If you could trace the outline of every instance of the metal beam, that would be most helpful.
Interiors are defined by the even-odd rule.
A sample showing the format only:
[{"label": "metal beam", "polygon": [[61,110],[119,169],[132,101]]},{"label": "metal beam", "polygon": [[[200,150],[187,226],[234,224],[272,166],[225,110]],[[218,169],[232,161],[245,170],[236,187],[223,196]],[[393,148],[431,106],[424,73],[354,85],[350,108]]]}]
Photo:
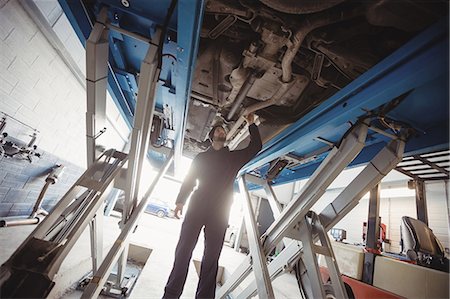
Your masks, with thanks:
[{"label": "metal beam", "polygon": [[325,207],[319,215],[322,223],[326,228],[328,230],[338,223],[343,217],[355,207],[363,196],[381,182],[382,178],[388,174],[402,159],[405,145],[405,141],[401,139],[397,139],[389,142],[366,166],[338,196],[334,201]]},{"label": "metal beam", "polygon": [[114,265],[118,260],[121,253],[127,248],[131,234],[136,227],[148,203],[149,199],[157,184],[167,171],[173,160],[173,154],[166,159],[165,163],[147,191],[142,198],[137,207],[133,212],[131,216],[123,228],[119,236],[97,271],[86,288],[81,298],[98,298],[99,295]]},{"label": "metal beam", "polygon": [[328,155],[314,173],[302,190],[298,198],[291,201],[283,211],[280,216],[268,229],[263,237],[265,237],[264,248],[266,253],[270,252],[282,239],[288,235],[292,227],[296,223],[298,219],[303,219],[306,214],[317,201],[325,192],[328,187],[334,180],[348,165],[364,147],[368,129],[368,123],[362,122],[351,129],[349,133],[343,140],[339,148],[333,148]]},{"label": "metal beam", "polygon": [[[241,281],[245,279],[251,271],[252,261],[252,260],[251,256],[247,256],[244,260],[233,273],[233,277],[237,278],[235,279],[228,279],[217,292],[217,293],[216,297],[220,299],[226,298],[227,294],[231,293],[240,283]],[[257,289],[256,284],[256,282],[254,282],[254,287],[255,291]]]},{"label": "metal beam", "polygon": [[246,180],[244,176],[241,176],[238,181],[241,194],[243,194],[245,200],[244,203],[244,207],[245,223],[247,231],[250,250],[253,262],[253,268],[258,290],[259,298],[265,299],[270,298],[274,298],[274,295],[270,278],[268,272],[266,258],[264,252],[260,243],[260,239],[255,217],[253,211],[250,197],[246,185]]},{"label": "metal beam", "polygon": [[449,171],[448,171],[444,168],[443,167],[439,167],[436,163],[431,162],[426,158],[424,158],[419,155],[414,155],[413,157],[418,160],[422,162],[422,163],[427,165],[439,172],[444,174],[447,176],[449,175]]},{"label": "metal beam", "polygon": [[[123,212],[123,222],[126,222],[132,210],[136,207],[139,196],[139,182],[142,171],[143,163],[147,153],[152,122],[155,105],[155,95],[160,69],[157,68],[158,64],[158,48],[152,44],[150,44],[145,58],[141,64],[139,83],[139,89],[136,106],[136,112],[130,142],[129,158],[126,183],[125,198]],[[161,32],[157,29],[154,39],[154,43],[158,44]]]},{"label": "metal beam", "polygon": [[[174,118],[174,127],[177,131],[175,139],[175,164],[179,161],[182,154],[185,130],[186,127],[192,79],[199,45],[201,26],[203,18],[205,5],[205,0],[199,0],[195,1],[189,0],[178,0],[178,7],[177,14],[178,22],[177,41],[178,49],[177,57],[176,100],[174,104],[174,109],[178,112]],[[177,169],[177,164],[174,168]]]},{"label": "metal beam", "polygon": [[415,184],[415,198],[417,215],[417,219],[423,222],[427,225],[428,225],[428,214],[427,205],[426,190],[426,186],[424,181],[419,179],[418,180],[414,180]]},{"label": "metal beam", "polygon": [[[275,258],[268,266],[268,270],[270,277],[272,281],[285,271],[290,271],[294,266],[296,262],[301,256],[301,243],[295,240],[293,241],[278,255]],[[257,288],[256,281],[252,280],[248,286],[238,295],[241,298],[251,298],[257,294]],[[223,295],[217,298],[224,298],[225,291],[228,286],[228,282],[232,278],[228,279],[220,290],[219,288],[219,294]],[[243,273],[244,265],[249,264],[248,261],[244,261],[239,268]],[[232,291],[233,289],[229,290]]]},{"label": "metal beam", "polygon": [[[109,45],[108,40],[109,30],[102,24],[96,22],[86,43],[86,77],[87,99],[86,126],[87,148],[87,162],[88,168],[95,160],[97,155],[96,150],[96,139],[101,130],[105,129],[106,119],[106,92],[108,72],[108,61]],[[106,19],[106,10],[102,10],[99,19]]]},{"label": "metal beam", "polygon": [[[303,252],[302,261],[306,271],[300,278],[302,281],[301,285],[304,292],[308,294],[308,298],[326,298],[324,283],[321,276],[321,272],[319,267],[317,255],[323,255],[325,259],[327,268],[330,276],[332,289],[336,298],[348,298],[341,276],[327,233],[316,213],[309,211],[304,220],[299,224],[298,233],[298,239],[301,240]],[[307,284],[303,281],[304,274],[309,279],[304,279]],[[320,240],[320,245],[316,244],[316,239]]]},{"label": "metal beam", "polygon": [[277,219],[280,215],[282,210],[282,206],[281,205],[277,199],[273,189],[271,185],[270,186],[268,182],[266,182],[262,185],[265,191],[268,198],[268,201],[272,211],[274,219]]},{"label": "metal beam", "polygon": [[368,218],[366,232],[366,248],[368,252],[365,252],[364,257],[364,266],[363,270],[362,281],[363,281],[369,284],[373,283],[374,266],[375,258],[375,254],[379,249],[378,242],[380,235],[379,207],[380,203],[380,184],[377,184],[370,192]]},{"label": "metal beam", "polygon": [[[405,143],[404,139],[398,139],[390,142],[372,159],[358,176],[343,190],[339,196],[322,211],[319,216],[320,220],[326,231],[328,231],[355,207],[364,195],[378,184],[384,176],[388,174],[402,160]],[[301,256],[302,245],[293,240],[268,266],[268,269],[271,279],[275,278],[286,269],[291,269]],[[232,286],[236,287],[240,282],[242,282],[251,270],[251,265],[247,259],[239,267],[239,272],[235,271],[232,275],[219,290],[220,298],[224,297],[231,291],[228,287]],[[246,298],[250,297],[256,293],[256,284],[253,280],[243,292]]]},{"label": "metal beam", "polygon": [[[137,99],[134,122],[130,140],[130,147],[125,190],[125,199],[123,205],[122,219],[121,226],[126,225],[128,219],[132,214],[137,205],[138,199],[140,196],[140,182],[143,166],[146,159],[149,147],[149,142],[156,100],[155,98],[160,71],[158,67],[158,46],[161,35],[161,30],[157,29],[152,43],[150,44],[145,57],[141,64],[139,82],[139,89]],[[122,251],[122,256],[119,261],[117,280],[122,281],[125,271],[128,248],[128,243],[126,249]]]},{"label": "metal beam", "polygon": [[[98,153],[96,140],[106,128],[106,92],[108,72],[108,61],[109,45],[108,40],[109,30],[102,24],[96,22],[86,43],[86,91],[87,97],[86,128],[87,164],[89,168],[96,160]],[[103,257],[103,211],[99,211],[90,224],[90,234],[92,267],[95,272],[99,263]],[[106,9],[103,9],[99,16],[99,21],[107,20]]]},{"label": "metal beam", "polygon": [[378,249],[378,242],[380,234],[380,230],[379,228],[380,224],[379,217],[380,195],[380,184],[378,184],[370,190],[369,206],[367,226],[366,239],[366,248]]},{"label": "metal beam", "polygon": [[[262,237],[264,241],[264,252],[266,255],[293,230],[297,223],[302,220],[311,208],[323,194],[332,182],[363,148],[368,129],[368,123],[362,122],[355,126],[350,131],[342,141],[339,148],[336,147],[331,150],[327,157],[317,169],[314,174],[302,190],[300,195],[296,199],[292,200]],[[228,285],[237,285],[245,279],[246,275],[241,275],[251,272],[251,264],[240,266],[241,273],[235,273],[230,277]],[[221,294],[227,295],[230,290],[224,289],[225,285],[220,290]],[[284,258],[285,249],[279,254]]]}]

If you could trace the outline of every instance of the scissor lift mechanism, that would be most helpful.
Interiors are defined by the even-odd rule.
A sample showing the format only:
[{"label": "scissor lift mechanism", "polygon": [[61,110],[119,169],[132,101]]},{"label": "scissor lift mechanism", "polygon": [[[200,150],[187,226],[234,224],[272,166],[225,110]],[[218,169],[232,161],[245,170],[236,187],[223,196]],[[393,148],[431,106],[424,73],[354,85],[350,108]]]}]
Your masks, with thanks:
[{"label": "scissor lift mechanism", "polygon": [[[239,185],[247,198],[245,202],[245,222],[248,233],[250,254],[219,290],[218,298],[224,298],[234,290],[253,270],[255,278],[236,298],[248,298],[258,294],[260,298],[274,298],[271,281],[284,272],[296,268],[300,289],[309,298],[325,298],[325,291],[317,261],[316,254],[323,254],[326,258],[334,294],[339,298],[347,298],[326,232],[330,229],[355,207],[364,194],[372,189],[401,161],[405,144],[405,136],[396,136],[372,159],[358,176],[343,190],[341,194],[318,215],[310,211],[336,177],[342,172],[364,147],[369,125],[367,120],[352,128],[350,133],[342,141],[339,147],[334,147],[309,180],[298,197],[290,202],[283,211],[278,210],[280,206],[269,183],[263,179],[247,175],[240,178]],[[275,221],[260,239],[256,231],[256,223],[248,196],[246,182],[247,180],[260,185],[266,190],[269,202],[274,214]],[[274,248],[282,241],[286,244],[285,248],[268,264],[267,257]],[[321,246],[315,245],[316,239],[320,240]]]}]

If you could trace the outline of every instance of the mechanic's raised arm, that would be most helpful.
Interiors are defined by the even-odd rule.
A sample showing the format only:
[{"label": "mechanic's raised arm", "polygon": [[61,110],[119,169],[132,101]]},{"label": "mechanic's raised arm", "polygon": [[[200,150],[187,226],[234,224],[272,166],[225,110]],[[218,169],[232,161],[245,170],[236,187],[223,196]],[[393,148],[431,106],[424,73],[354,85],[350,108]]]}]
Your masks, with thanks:
[{"label": "mechanic's raised arm", "polygon": [[235,151],[238,155],[238,159],[242,166],[251,160],[260,151],[262,147],[262,143],[260,134],[258,128],[254,122],[254,116],[253,114],[249,114],[246,118],[247,121],[249,125],[250,140],[249,145],[245,148],[241,150]]}]

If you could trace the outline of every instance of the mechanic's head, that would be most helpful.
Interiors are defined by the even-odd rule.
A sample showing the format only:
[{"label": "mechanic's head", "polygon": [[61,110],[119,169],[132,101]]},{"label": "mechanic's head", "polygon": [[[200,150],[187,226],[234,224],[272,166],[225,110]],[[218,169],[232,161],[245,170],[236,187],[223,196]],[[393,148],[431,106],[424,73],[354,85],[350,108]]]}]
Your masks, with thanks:
[{"label": "mechanic's head", "polygon": [[213,149],[218,150],[222,149],[224,147],[226,139],[226,134],[227,136],[226,130],[220,125],[215,125],[211,130],[209,134],[209,137],[211,141]]}]

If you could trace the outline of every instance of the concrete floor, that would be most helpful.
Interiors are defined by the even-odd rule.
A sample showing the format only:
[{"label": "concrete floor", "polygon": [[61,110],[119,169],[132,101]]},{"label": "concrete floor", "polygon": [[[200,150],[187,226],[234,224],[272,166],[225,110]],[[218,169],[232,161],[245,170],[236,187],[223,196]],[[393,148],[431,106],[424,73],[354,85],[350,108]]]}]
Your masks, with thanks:
[{"label": "concrete floor", "polygon": [[[182,221],[174,219],[160,218],[148,214],[144,214],[136,231],[132,236],[131,242],[144,247],[151,248],[152,252],[131,294],[131,298],[161,298],[166,282],[171,270]],[[62,265],[55,279],[56,284],[48,298],[78,298],[82,294],[67,287],[72,286],[84,275],[90,270],[90,244],[88,231],[85,231]],[[20,226],[0,229],[0,240],[2,247],[0,254],[0,263],[5,262],[14,251],[32,230],[35,226]],[[300,298],[300,294],[295,280],[295,276],[291,274],[285,274],[275,280],[273,285],[276,298]],[[225,276],[229,276],[246,256],[225,245],[218,264],[225,267]],[[115,217],[105,217],[104,239],[105,251],[113,244],[119,232],[118,224],[119,218]],[[182,298],[194,298],[198,280],[194,265],[191,263]],[[203,234],[201,234],[197,245],[193,253],[193,259],[200,261],[203,253]]]}]

